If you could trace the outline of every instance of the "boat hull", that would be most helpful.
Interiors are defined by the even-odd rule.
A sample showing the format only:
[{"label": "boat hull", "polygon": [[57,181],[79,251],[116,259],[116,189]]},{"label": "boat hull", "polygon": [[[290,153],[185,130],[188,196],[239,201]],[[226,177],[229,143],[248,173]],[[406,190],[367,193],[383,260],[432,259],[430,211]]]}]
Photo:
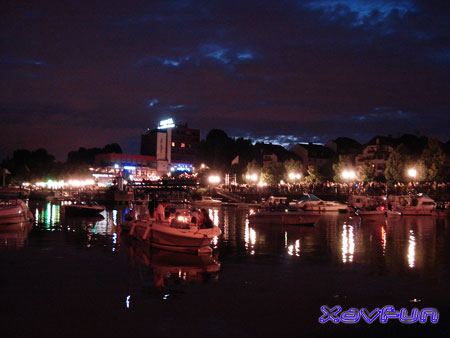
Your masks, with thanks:
[{"label": "boat hull", "polygon": [[214,237],[220,235],[220,231],[217,227],[210,229],[200,229],[194,232],[190,229],[181,229],[173,228],[163,225],[154,224],[151,228],[150,242],[165,246],[191,248],[197,248],[207,246],[209,246]]},{"label": "boat hull", "polygon": [[5,202],[8,204],[0,206],[0,224],[3,225],[13,224],[21,222],[27,222],[33,220],[33,216],[30,211],[26,204],[22,200],[18,200],[12,203],[16,204],[10,204],[11,202]]},{"label": "boat hull", "polygon": [[65,207],[65,214],[71,216],[97,216],[105,209],[103,208],[87,208],[75,206],[68,205],[66,206]]}]

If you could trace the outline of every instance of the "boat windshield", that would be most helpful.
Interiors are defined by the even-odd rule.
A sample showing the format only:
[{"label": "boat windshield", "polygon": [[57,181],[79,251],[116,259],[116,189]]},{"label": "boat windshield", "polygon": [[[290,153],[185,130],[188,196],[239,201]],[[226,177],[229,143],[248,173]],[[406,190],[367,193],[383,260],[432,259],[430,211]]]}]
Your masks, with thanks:
[{"label": "boat windshield", "polygon": [[313,201],[320,201],[322,200],[315,195],[313,194],[307,194],[302,196],[299,202],[302,203],[302,202]]}]

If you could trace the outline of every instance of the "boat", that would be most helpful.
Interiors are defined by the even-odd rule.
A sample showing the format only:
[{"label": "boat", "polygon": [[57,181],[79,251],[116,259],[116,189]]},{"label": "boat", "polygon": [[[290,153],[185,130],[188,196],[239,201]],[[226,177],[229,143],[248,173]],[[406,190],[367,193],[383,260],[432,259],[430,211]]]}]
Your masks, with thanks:
[{"label": "boat", "polygon": [[14,223],[33,221],[33,216],[28,207],[24,201],[20,199],[15,199],[13,200],[6,200],[0,201],[0,224],[16,224]]},{"label": "boat", "polygon": [[377,209],[377,208],[386,204],[386,198],[381,196],[356,195],[350,195],[348,201],[348,212],[356,212],[360,210],[370,210],[372,211]]},{"label": "boat", "polygon": [[218,199],[213,199],[212,197],[208,196],[201,196],[203,197],[199,200],[193,201],[192,205],[193,204],[195,206],[220,206],[222,205],[222,201]]},{"label": "boat", "polygon": [[174,251],[193,253],[209,253],[213,250],[209,247],[214,238],[219,236],[221,232],[220,228],[215,225],[211,228],[199,228],[196,224],[190,223],[190,217],[183,215],[179,215],[179,221],[185,223],[185,228],[178,228],[172,227],[169,221],[158,222],[154,219],[142,220],[132,220],[126,221],[121,224],[121,229],[125,230],[129,229],[130,235],[138,239],[150,242],[152,246],[163,249]]},{"label": "boat", "polygon": [[95,202],[89,202],[89,203],[82,201],[78,201],[71,204],[68,204],[64,206],[65,213],[66,215],[75,216],[96,216],[106,209],[105,208],[105,207],[100,205]]},{"label": "boat", "polygon": [[345,204],[334,201],[325,201],[313,194],[306,194],[295,204],[300,208],[306,211],[332,212],[347,212],[347,205]]},{"label": "boat", "polygon": [[396,196],[389,196],[389,202],[392,206],[392,210],[397,211],[404,215],[425,216],[434,214],[437,206],[437,203],[426,194],[416,194],[418,195]]}]

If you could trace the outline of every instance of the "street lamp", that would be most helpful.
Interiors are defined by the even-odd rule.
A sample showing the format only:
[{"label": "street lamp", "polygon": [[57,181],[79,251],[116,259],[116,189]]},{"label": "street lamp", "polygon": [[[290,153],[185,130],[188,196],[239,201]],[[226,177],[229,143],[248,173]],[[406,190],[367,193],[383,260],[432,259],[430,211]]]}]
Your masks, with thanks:
[{"label": "street lamp", "polygon": [[301,176],[301,174],[299,173],[294,172],[290,172],[288,175],[289,179],[293,181],[296,180],[300,180]]},{"label": "street lamp", "polygon": [[417,176],[417,170],[414,168],[410,168],[408,171],[408,176],[412,178],[416,178]]},{"label": "street lamp", "polygon": [[254,182],[258,181],[258,175],[255,173],[251,174],[247,174],[245,177],[247,181],[251,181]]},{"label": "street lamp", "polygon": [[354,170],[346,170],[348,169],[344,170],[343,171],[341,174],[342,178],[344,178],[346,180],[352,180],[356,178],[356,174]]},{"label": "street lamp", "polygon": [[220,183],[220,176],[216,175],[213,175],[209,176],[208,180],[210,184],[216,184]]},{"label": "street lamp", "polygon": [[220,176],[216,175],[211,175],[208,177],[209,187],[209,195],[211,195],[211,185],[215,185],[219,183],[220,183]]}]

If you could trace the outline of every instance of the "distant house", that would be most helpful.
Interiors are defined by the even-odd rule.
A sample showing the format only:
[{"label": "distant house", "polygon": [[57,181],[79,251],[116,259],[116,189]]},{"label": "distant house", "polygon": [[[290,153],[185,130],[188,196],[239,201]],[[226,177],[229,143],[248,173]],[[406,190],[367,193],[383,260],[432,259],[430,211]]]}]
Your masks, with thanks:
[{"label": "distant house", "polygon": [[324,165],[336,155],[333,149],[327,146],[316,144],[310,143],[304,144],[300,143],[291,148],[291,151],[297,155],[301,160],[303,164],[303,174],[306,175],[307,173],[308,166],[320,167]]},{"label": "distant house", "polygon": [[376,138],[365,147],[360,154],[356,155],[355,162],[356,167],[358,168],[364,163],[368,161],[372,162],[375,166],[375,176],[383,175],[386,168],[387,161],[389,157],[393,150],[392,146],[384,143],[382,139]]},{"label": "distant house", "polygon": [[272,153],[270,154],[263,154],[263,163],[268,162],[278,162],[278,156],[276,154]]}]

